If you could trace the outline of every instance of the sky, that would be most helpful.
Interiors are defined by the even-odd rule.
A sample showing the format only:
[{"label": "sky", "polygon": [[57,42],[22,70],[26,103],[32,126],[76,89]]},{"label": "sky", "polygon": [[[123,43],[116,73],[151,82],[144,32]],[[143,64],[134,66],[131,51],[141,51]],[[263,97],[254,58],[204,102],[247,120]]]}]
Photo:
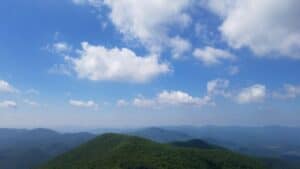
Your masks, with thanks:
[{"label": "sky", "polygon": [[232,125],[247,126],[280,125],[296,126],[300,124],[300,21],[300,1],[296,0],[277,1],[269,0],[138,0],[29,0],[25,1],[13,0],[4,0],[0,8],[0,127],[48,127],[52,128],[65,127],[111,127],[185,125]]}]

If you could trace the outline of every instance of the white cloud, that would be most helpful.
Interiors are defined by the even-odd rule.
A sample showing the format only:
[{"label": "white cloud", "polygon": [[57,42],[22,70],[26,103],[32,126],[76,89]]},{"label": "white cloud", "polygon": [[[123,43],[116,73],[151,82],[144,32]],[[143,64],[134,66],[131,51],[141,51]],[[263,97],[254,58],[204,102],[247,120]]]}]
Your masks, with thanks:
[{"label": "white cloud", "polygon": [[18,91],[11,85],[7,82],[3,80],[0,80],[0,94],[1,92],[8,93],[14,93]]},{"label": "white cloud", "polygon": [[61,54],[68,52],[70,52],[72,49],[72,47],[68,44],[65,42],[56,42],[58,43],[54,43],[52,47],[54,52]]},{"label": "white cloud", "polygon": [[221,60],[231,60],[235,59],[235,55],[234,55],[229,52],[224,50],[211,47],[207,46],[205,48],[201,49],[199,48],[195,49],[193,53],[194,57],[202,62],[206,65],[212,65],[221,63]]},{"label": "white cloud", "polygon": [[91,101],[74,100],[69,100],[69,104],[76,107],[88,108],[92,108],[96,109],[98,108],[98,104],[97,104],[93,101],[89,100]]},{"label": "white cloud", "polygon": [[237,74],[241,71],[240,70],[238,66],[230,66],[229,65],[228,70],[229,75],[230,75],[232,76]]},{"label": "white cloud", "polygon": [[5,101],[0,102],[0,108],[16,108],[17,107],[17,103],[13,101],[7,100]]},{"label": "white cloud", "polygon": [[256,102],[260,102],[264,100],[267,94],[265,86],[260,84],[256,84],[249,87],[242,89],[238,95],[236,97],[236,101],[241,104],[246,103]]},{"label": "white cloud", "polygon": [[[169,90],[171,91],[166,90],[159,92],[155,97],[151,98],[146,98],[142,96],[137,97],[132,100],[132,105],[138,107],[156,108],[160,108],[168,106],[194,106],[198,107],[207,106],[215,106],[214,97],[219,96],[235,101],[240,104],[252,103],[261,102],[267,97],[267,90],[265,85],[259,84],[255,84],[251,86],[244,88],[240,89],[237,93],[229,89],[230,80],[218,78],[207,82],[207,86],[206,94],[202,97],[197,97],[193,96],[188,93],[178,90]],[[118,106],[129,105],[130,101],[120,100],[117,103]],[[297,90],[297,96],[300,95],[300,86]],[[289,97],[296,97],[294,94]],[[291,89],[295,93],[295,89]]]},{"label": "white cloud", "polygon": [[179,105],[193,105],[202,106],[210,103],[211,99],[210,97],[206,96],[204,98],[194,97],[190,95],[187,93],[180,91],[164,91],[160,93],[159,93],[157,97],[157,99],[158,103],[162,104]]},{"label": "white cloud", "polygon": [[155,100],[148,99],[142,98],[135,98],[133,101],[133,105],[139,107],[152,107],[156,105],[156,104]]},{"label": "white cloud", "polygon": [[214,80],[208,81],[207,84],[207,92],[209,96],[220,95],[226,97],[230,97],[231,94],[228,92],[226,92],[226,90],[229,86],[229,80],[223,79],[216,79]]},{"label": "white cloud", "polygon": [[273,95],[275,98],[286,99],[290,99],[295,98],[299,96],[300,96],[300,85],[297,86],[297,85],[286,84],[284,85],[282,90],[277,92],[274,92]]},{"label": "white cloud", "polygon": [[158,107],[171,105],[174,106],[181,106],[186,105],[199,106],[210,105],[212,104],[211,97],[209,96],[205,96],[202,98],[198,97],[194,97],[182,91],[163,91],[159,93],[158,93],[156,97],[152,99],[148,99],[141,97],[135,98],[133,101],[133,105],[139,107]]},{"label": "white cloud", "polygon": [[172,51],[172,56],[174,59],[178,59],[182,57],[182,55],[189,51],[190,50],[192,46],[189,41],[186,40],[178,36],[174,37],[176,38],[171,38],[170,41],[170,47],[172,48],[171,53]]},{"label": "white cloud", "polygon": [[127,106],[129,104],[126,100],[122,99],[121,99],[117,101],[117,106],[123,107],[121,106]]},{"label": "white cloud", "polygon": [[133,0],[104,0],[104,4],[108,6],[111,9],[110,18],[112,22],[121,33],[128,39],[137,39],[151,51],[160,51],[162,46],[168,46],[169,40],[172,38],[168,36],[169,29],[170,31],[170,26],[176,25],[186,27],[191,21],[191,17],[184,11],[189,7],[191,0],[150,0]]},{"label": "white cloud", "polygon": [[285,0],[281,1],[267,0],[227,0],[223,1],[215,0],[207,0],[207,4],[209,8],[223,19],[223,22],[219,28],[225,40],[234,48],[248,47],[256,54],[260,56],[275,56],[279,54],[287,57],[300,59],[300,24],[299,20],[300,12],[300,0]]},{"label": "white cloud", "polygon": [[66,59],[67,63],[71,64],[74,70],[77,74],[79,78],[84,78],[95,81],[105,80],[135,82],[139,83],[146,82],[161,74],[169,73],[170,69],[168,64],[163,63],[159,63],[159,59],[157,56],[153,55],[143,57],[137,56],[134,52],[129,49],[125,48],[120,49],[116,48],[109,49],[102,46],[95,46],[91,45],[86,42],[82,42],[82,49],[78,58],[73,58],[67,57]]},{"label": "white cloud", "polygon": [[[48,71],[49,74],[67,75],[68,76],[72,75],[72,66],[68,63],[66,64],[56,64],[51,67]],[[66,59],[67,57],[64,59],[67,60],[69,59]]]}]

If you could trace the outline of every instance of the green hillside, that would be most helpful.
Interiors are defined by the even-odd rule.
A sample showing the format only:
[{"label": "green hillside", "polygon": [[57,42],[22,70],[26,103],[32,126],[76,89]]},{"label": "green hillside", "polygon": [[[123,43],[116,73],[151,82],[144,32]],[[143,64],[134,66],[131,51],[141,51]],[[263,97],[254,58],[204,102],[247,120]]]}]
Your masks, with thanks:
[{"label": "green hillside", "polygon": [[180,141],[172,142],[169,144],[179,147],[194,148],[205,149],[222,149],[224,148],[215,145],[209,144],[204,141],[197,139],[194,139],[186,141]]},{"label": "green hillside", "polygon": [[38,169],[264,169],[259,161],[221,149],[206,149],[179,147],[172,145],[156,143],[148,140],[133,136],[129,136],[113,134],[106,134],[96,138],[89,142],[77,148],[54,159]]}]

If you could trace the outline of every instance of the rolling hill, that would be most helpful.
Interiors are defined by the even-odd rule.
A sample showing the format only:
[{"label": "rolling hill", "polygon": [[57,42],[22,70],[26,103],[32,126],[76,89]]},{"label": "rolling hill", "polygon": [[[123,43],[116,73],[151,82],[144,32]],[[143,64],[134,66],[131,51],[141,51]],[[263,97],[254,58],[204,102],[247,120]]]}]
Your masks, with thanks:
[{"label": "rolling hill", "polygon": [[64,154],[59,156],[40,167],[37,169],[264,169],[260,161],[225,150],[211,147],[209,149],[203,148],[195,148],[189,145],[192,144],[183,144],[179,147],[175,145],[158,143],[145,139],[139,137],[115,134],[104,134]]}]

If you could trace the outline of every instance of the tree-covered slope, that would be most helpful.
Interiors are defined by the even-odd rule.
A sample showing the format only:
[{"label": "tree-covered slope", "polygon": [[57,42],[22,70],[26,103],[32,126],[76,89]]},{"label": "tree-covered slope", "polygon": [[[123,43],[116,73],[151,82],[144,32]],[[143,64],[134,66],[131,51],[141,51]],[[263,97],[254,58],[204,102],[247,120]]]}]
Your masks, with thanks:
[{"label": "tree-covered slope", "polygon": [[170,144],[161,144],[134,136],[130,136],[113,134],[106,134],[96,138],[89,142],[58,157],[39,168],[40,169],[263,169],[263,168],[260,162],[254,159],[220,149],[206,149],[178,147]]},{"label": "tree-covered slope", "polygon": [[139,129],[133,132],[127,133],[127,134],[144,138],[149,139],[156,142],[165,143],[177,141],[186,141],[192,139],[194,139],[193,138],[186,134],[181,132],[170,130],[168,130],[156,127],[152,127],[148,128],[145,128]]},{"label": "tree-covered slope", "polygon": [[194,148],[205,149],[223,149],[222,147],[215,145],[209,144],[206,142],[202,140],[198,139],[193,139],[192,140],[184,141],[180,141],[172,142],[169,144],[179,147]]}]

